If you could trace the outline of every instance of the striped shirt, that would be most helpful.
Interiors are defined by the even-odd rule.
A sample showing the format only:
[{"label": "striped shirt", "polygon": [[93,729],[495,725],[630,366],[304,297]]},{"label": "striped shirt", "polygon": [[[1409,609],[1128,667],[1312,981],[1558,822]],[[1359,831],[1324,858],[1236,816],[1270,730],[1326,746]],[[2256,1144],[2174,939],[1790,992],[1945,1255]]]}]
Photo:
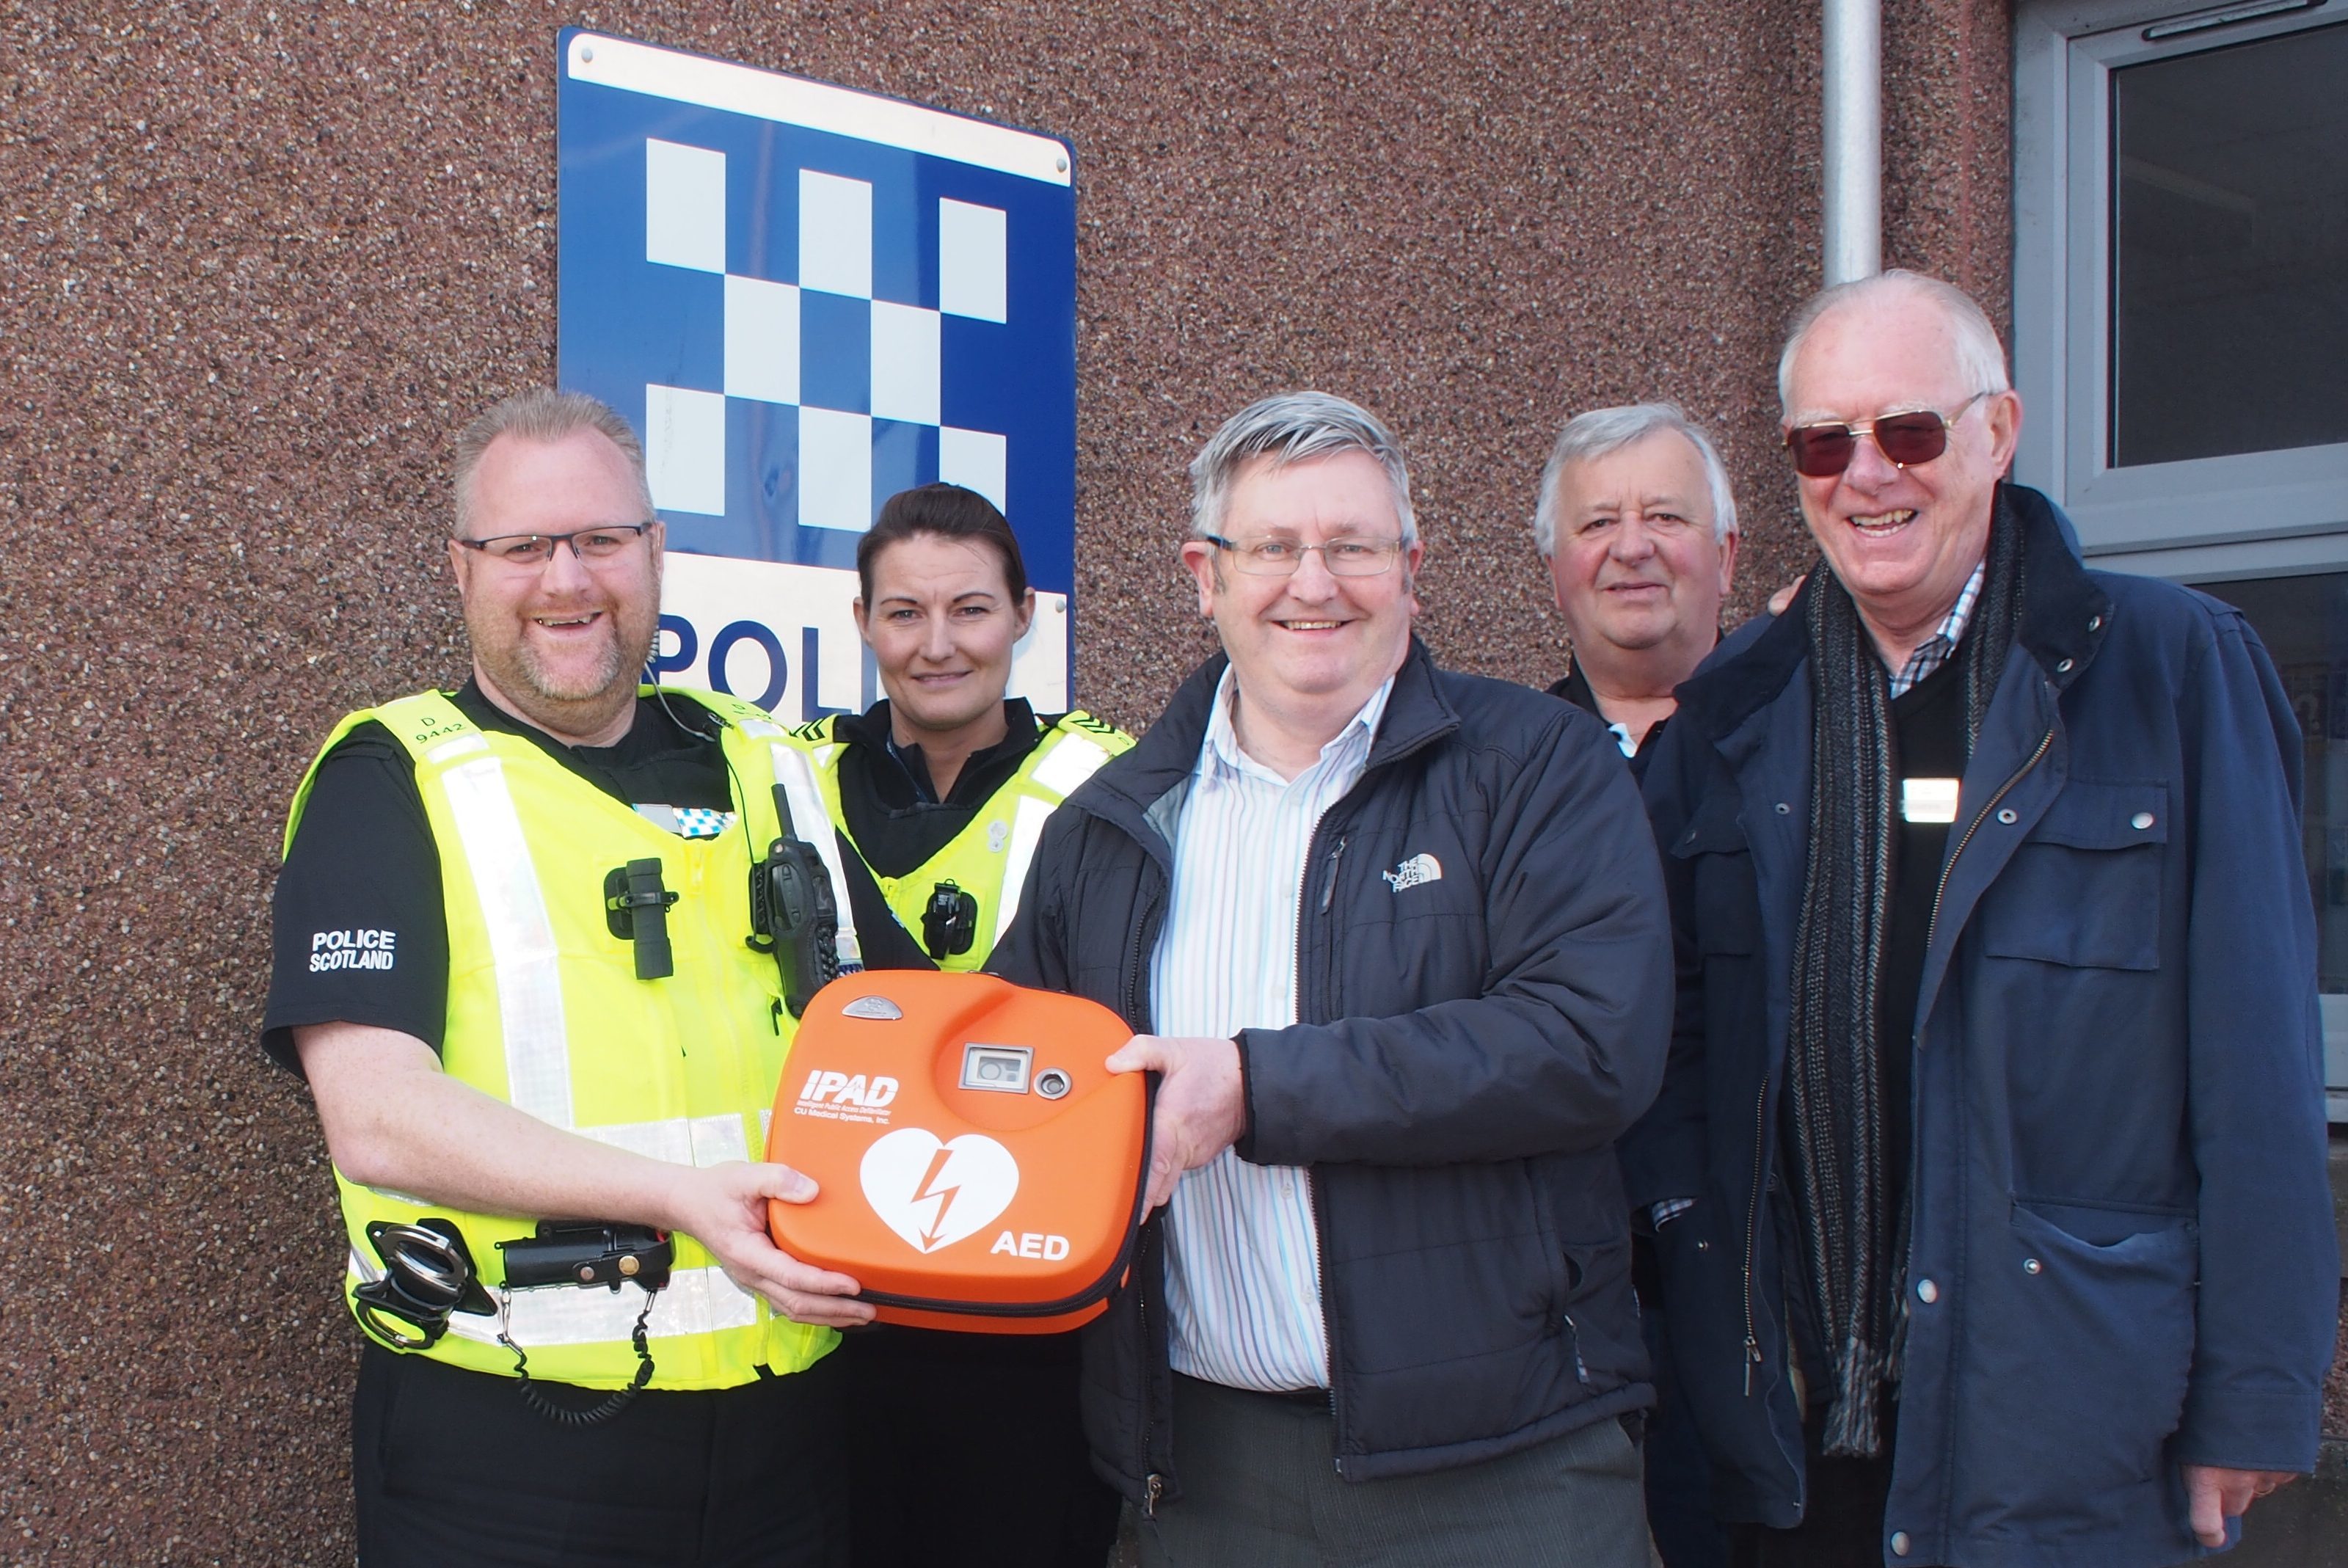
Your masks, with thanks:
[{"label": "striped shirt", "polygon": [[[1361,778],[1392,683],[1383,686],[1303,773],[1286,781],[1240,749],[1230,715],[1234,686],[1226,671],[1173,833],[1174,872],[1164,928],[1152,958],[1153,1026],[1163,1036],[1230,1037],[1247,1027],[1283,1027],[1297,1022],[1297,941],[1306,859],[1318,820]],[[1183,1178],[1169,1205],[1167,1280],[1171,1366],[1185,1374],[1231,1387],[1267,1391],[1326,1387],[1329,1376],[1309,1177],[1302,1168],[1251,1165],[1229,1150]]]},{"label": "striped shirt", "polygon": [[1952,656],[1963,634],[1985,579],[1986,560],[1972,571],[1957,600],[1934,634],[1917,646],[1899,671],[1890,671],[1890,696],[1897,700],[1938,670]]}]

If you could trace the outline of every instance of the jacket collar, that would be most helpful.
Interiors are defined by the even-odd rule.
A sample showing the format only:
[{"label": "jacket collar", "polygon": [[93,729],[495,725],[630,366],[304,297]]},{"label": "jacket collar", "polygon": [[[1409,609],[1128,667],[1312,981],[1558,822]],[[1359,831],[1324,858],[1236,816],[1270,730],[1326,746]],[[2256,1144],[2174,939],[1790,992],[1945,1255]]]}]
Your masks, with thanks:
[{"label": "jacket collar", "polygon": [[[2109,627],[2112,602],[2075,552],[2070,524],[2053,501],[2029,487],[2002,482],[1995,500],[2002,522],[2024,530],[2024,601],[2016,624],[2016,641],[2059,691],[2084,672]],[[1743,655],[1694,676],[1678,690],[1679,711],[1716,743],[1733,732],[1753,714],[1776,698],[1809,655],[1805,624],[1808,598],[1825,564],[1817,562],[1793,604],[1753,641]]]},{"label": "jacket collar", "polygon": [[[1218,652],[1191,673],[1133,748],[1100,769],[1069,799],[1148,840],[1159,837],[1144,820],[1151,806],[1189,779],[1196,766],[1228,655]],[[1460,719],[1437,683],[1437,668],[1423,641],[1414,635],[1397,674],[1365,766],[1372,770],[1404,758],[1457,730]]]}]

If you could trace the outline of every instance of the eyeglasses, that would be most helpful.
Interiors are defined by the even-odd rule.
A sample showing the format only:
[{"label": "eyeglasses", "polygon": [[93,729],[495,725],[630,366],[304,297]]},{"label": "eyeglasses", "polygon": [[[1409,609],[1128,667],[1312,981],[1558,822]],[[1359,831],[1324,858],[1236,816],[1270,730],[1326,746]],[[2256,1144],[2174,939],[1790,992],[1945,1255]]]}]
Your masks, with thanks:
[{"label": "eyeglasses", "polygon": [[1977,392],[1948,416],[1928,409],[1881,416],[1872,421],[1821,423],[1791,428],[1783,438],[1797,473],[1808,478],[1831,478],[1845,472],[1855,455],[1859,436],[1871,436],[1886,460],[1901,469],[1938,459],[1947,449],[1950,429],[1973,404],[1993,393]]},{"label": "eyeglasses", "polygon": [[1270,536],[1240,542],[1218,535],[1203,534],[1202,540],[1231,554],[1241,573],[1262,576],[1292,576],[1307,554],[1319,551],[1327,572],[1335,576],[1364,577],[1381,574],[1389,570],[1403,548],[1403,541],[1342,537],[1312,546],[1292,540]]},{"label": "eyeglasses", "polygon": [[521,567],[541,566],[552,559],[558,547],[566,543],[582,562],[601,562],[617,557],[654,524],[649,522],[601,525],[595,528],[552,535],[529,534],[497,536],[483,540],[458,539],[454,542],[504,562]]}]

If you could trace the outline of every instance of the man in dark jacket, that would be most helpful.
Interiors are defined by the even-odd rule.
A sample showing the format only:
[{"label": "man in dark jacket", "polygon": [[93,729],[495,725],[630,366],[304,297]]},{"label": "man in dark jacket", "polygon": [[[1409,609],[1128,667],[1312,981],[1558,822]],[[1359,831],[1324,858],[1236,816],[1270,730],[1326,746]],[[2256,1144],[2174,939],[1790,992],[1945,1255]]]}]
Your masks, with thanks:
[{"label": "man in dark jacket", "polygon": [[1603,729],[1586,714],[1516,686],[1440,672],[1410,633],[1420,554],[1402,452],[1377,419],[1344,400],[1307,392],[1263,400],[1225,424],[1194,462],[1194,536],[1182,549],[1227,652],[1195,674],[1134,750],[1107,765],[1049,820],[998,973],[1114,1006],[1138,1033],[1110,1066],[1159,1072],[1148,1224],[1128,1288],[1088,1332],[1084,1397],[1097,1468],[1143,1507],[1146,1563],[1644,1564],[1648,1552],[1635,1441],[1626,1423],[1651,1399],[1628,1276],[1623,1195],[1612,1146],[1653,1095],[1668,1032],[1670,947],[1658,867],[1639,800]]},{"label": "man in dark jacket", "polygon": [[1826,567],[1751,647],[1686,684],[1645,783],[1673,895],[1680,967],[1678,1021],[1665,1090],[1623,1149],[1633,1202],[1653,1206],[1679,1380],[1721,1467],[1715,1495],[1757,1563],[2160,1564],[2226,1544],[2249,1501],[2314,1463],[2322,1381],[2335,1330],[2337,1263],[2326,1188],[2312,913],[2299,839],[2298,732],[2271,662],[2238,613],[2176,585],[2085,570],[2045,498],[2001,481],[2020,426],[1994,332],[1972,301],[1939,282],[1897,272],[1826,292],[1798,316],[1779,369],[1789,449]]},{"label": "man in dark jacket", "polygon": [[1571,667],[1549,691],[1597,715],[1614,735],[1636,778],[1643,777],[1654,738],[1673,709],[1673,691],[1718,645],[1722,606],[1733,577],[1738,542],[1735,502],[1725,469],[1707,436],[1673,404],[1645,403],[1585,411],[1566,423],[1542,473],[1533,527],[1536,546],[1550,569],[1556,602],[1571,646]]},{"label": "man in dark jacket", "polygon": [[[1673,694],[1720,645],[1720,614],[1732,580],[1739,540],[1729,475],[1710,438],[1674,405],[1653,402],[1587,410],[1566,421],[1541,474],[1531,531],[1550,574],[1571,651],[1570,668],[1549,691],[1598,717],[1616,739],[1634,780],[1642,779],[1675,702]],[[1666,1568],[1717,1568],[1727,1561],[1725,1533],[1710,1511],[1710,1464],[1672,1380],[1661,1311],[1662,1285],[1651,1238],[1633,1228],[1632,1274],[1657,1399],[1647,1424],[1645,1491],[1654,1543]]]}]

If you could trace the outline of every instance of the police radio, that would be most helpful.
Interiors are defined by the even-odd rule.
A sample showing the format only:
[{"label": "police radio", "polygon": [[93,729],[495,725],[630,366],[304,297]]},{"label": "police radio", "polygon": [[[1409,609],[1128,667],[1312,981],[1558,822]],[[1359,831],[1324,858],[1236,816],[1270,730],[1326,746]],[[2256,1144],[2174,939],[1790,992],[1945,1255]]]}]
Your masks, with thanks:
[{"label": "police radio", "polygon": [[773,792],[781,834],[769,846],[767,859],[751,867],[749,899],[753,934],[747,941],[754,950],[773,954],[780,971],[786,1005],[794,1018],[803,1016],[815,994],[839,974],[838,904],[828,871],[814,845],[796,836],[786,789],[778,783]]},{"label": "police radio", "polygon": [[808,1203],[769,1202],[768,1230],[778,1246],[798,1258],[854,1275],[882,1321],[978,1332],[1027,1334],[1068,1330],[1098,1315],[1126,1278],[1143,1217],[1153,1073],[1110,1074],[1105,1062],[1132,1034],[1114,1011],[1082,998],[1022,988],[985,975],[895,970],[853,973],[825,987],[802,1016],[771,1119],[767,1157],[815,1177],[819,1194]]}]

